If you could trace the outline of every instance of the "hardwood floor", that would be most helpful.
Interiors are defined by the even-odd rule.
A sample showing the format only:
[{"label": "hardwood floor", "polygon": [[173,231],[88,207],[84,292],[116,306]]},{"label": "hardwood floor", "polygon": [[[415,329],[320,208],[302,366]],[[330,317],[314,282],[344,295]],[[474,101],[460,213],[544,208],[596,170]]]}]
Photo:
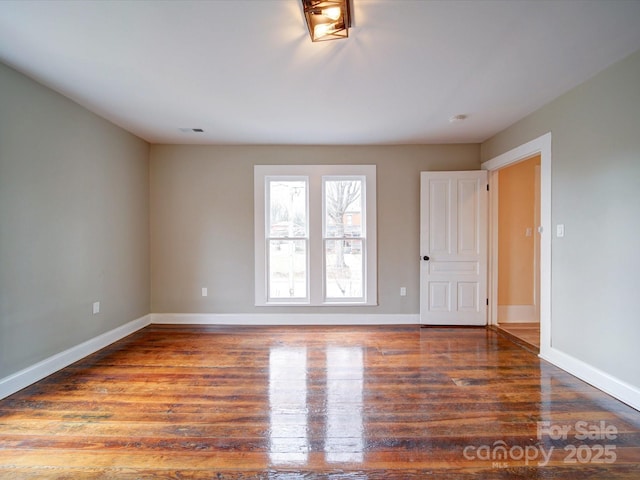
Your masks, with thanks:
[{"label": "hardwood floor", "polygon": [[522,346],[526,348],[529,347],[535,353],[539,353],[540,347],[540,323],[501,323],[496,327],[502,332],[506,333],[510,338],[518,343],[525,342]]},{"label": "hardwood floor", "polygon": [[640,413],[549,364],[495,332],[481,328],[357,327],[216,327],[150,326],[0,402],[0,478],[217,479],[479,479],[536,478],[589,479],[640,479]]}]

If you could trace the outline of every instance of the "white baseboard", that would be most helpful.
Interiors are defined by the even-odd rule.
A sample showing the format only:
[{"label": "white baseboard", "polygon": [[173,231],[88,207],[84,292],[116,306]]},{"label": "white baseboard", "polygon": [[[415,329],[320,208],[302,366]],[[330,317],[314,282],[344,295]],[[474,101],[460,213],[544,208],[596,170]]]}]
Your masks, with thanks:
[{"label": "white baseboard", "polygon": [[0,399],[7,397],[30,385],[115,342],[148,325],[151,319],[149,314],[128,323],[50,357],[0,380]]},{"label": "white baseboard", "polygon": [[538,322],[539,318],[536,314],[535,305],[498,305],[498,323],[527,323]]},{"label": "white baseboard", "polygon": [[549,348],[541,351],[540,357],[558,367],[599,389],[634,408],[640,411],[640,389],[606,373],[574,357],[554,348]]},{"label": "white baseboard", "polygon": [[163,314],[151,314],[151,324],[180,324],[185,325],[189,324],[210,325],[294,325],[392,325],[419,324],[419,314],[413,314],[299,314],[182,314],[167,313]]}]

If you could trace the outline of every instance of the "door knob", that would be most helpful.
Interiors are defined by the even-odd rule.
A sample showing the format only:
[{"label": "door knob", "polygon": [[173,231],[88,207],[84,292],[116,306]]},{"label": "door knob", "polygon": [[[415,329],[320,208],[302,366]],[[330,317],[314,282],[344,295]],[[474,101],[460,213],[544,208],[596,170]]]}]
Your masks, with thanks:
[{"label": "door knob", "polygon": [[424,257],[423,255],[423,260],[425,261],[429,261],[430,257],[425,255]]}]

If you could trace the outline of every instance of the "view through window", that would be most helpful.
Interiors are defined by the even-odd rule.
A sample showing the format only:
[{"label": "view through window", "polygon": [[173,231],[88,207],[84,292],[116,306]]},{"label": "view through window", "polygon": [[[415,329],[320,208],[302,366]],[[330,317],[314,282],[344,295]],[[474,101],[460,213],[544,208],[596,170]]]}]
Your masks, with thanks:
[{"label": "view through window", "polygon": [[255,166],[255,208],[256,304],[305,304],[316,305],[340,303],[349,304],[376,304],[375,240],[375,166]]}]

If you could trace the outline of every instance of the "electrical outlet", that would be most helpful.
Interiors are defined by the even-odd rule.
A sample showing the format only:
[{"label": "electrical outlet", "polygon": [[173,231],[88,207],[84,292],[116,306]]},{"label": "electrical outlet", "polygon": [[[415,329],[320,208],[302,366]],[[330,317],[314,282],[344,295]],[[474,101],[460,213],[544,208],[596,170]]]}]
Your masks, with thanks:
[{"label": "electrical outlet", "polygon": [[100,303],[99,301],[97,302],[93,302],[93,314],[98,314],[100,311]]},{"label": "electrical outlet", "polygon": [[401,287],[400,290],[400,296],[404,296],[403,297],[407,295],[407,292],[406,287]]},{"label": "electrical outlet", "polygon": [[206,287],[202,287],[201,292],[203,297],[207,297],[208,295],[208,288]]}]

